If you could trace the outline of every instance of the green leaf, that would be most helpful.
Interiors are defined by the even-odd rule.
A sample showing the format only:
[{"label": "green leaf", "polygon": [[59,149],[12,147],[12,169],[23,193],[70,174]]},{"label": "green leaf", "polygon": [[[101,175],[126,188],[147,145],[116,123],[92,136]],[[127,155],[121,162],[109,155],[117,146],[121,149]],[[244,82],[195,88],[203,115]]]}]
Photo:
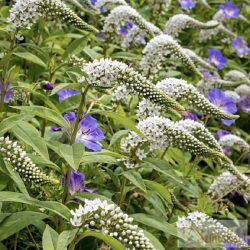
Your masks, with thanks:
[{"label": "green leaf", "polygon": [[46,159],[49,159],[49,156],[47,147],[45,142],[40,133],[35,127],[28,123],[24,121],[19,121],[19,122],[12,130],[12,131],[18,139],[23,141],[24,142],[28,145],[32,147],[34,151],[35,151],[40,155]]},{"label": "green leaf", "polygon": [[80,236],[80,240],[81,239],[88,237],[94,237],[99,239],[103,241],[108,245],[114,250],[125,250],[124,246],[117,240],[112,237],[109,236],[96,231],[86,231]]},{"label": "green leaf", "polygon": [[51,92],[50,96],[54,95],[58,92],[64,89],[72,89],[80,91],[81,90],[80,86],[81,87],[79,83],[61,83],[55,87]]},{"label": "green leaf", "polygon": [[141,176],[138,172],[135,171],[137,170],[131,170],[123,172],[122,173],[123,177],[124,176],[132,183],[141,190],[146,193],[147,193],[146,187],[143,180]]},{"label": "green leaf", "polygon": [[144,235],[149,239],[151,243],[154,247],[156,250],[165,250],[165,249],[158,239],[152,234],[145,230],[143,230]]},{"label": "green leaf", "polygon": [[57,243],[58,239],[58,233],[48,225],[47,224],[43,234],[42,241],[43,250],[56,250]]},{"label": "green leaf", "polygon": [[45,107],[39,106],[12,106],[12,108],[20,110],[24,112],[26,112],[33,115],[33,116],[37,116],[46,119],[67,129],[69,129],[69,125],[66,121],[61,114],[51,109]]},{"label": "green leaf", "polygon": [[60,144],[59,148],[60,154],[65,160],[74,170],[78,170],[80,164],[84,153],[84,145],[80,143],[76,143],[72,145]]},{"label": "green leaf", "polygon": [[173,225],[163,220],[160,217],[158,218],[148,215],[148,214],[139,213],[137,214],[129,215],[134,218],[134,220],[140,223],[156,229],[168,234],[179,237],[178,236],[180,235],[178,235],[176,226]]},{"label": "green leaf", "polygon": [[1,241],[16,233],[26,227],[30,225],[35,225],[35,223],[40,221],[48,217],[47,215],[39,212],[27,211],[21,211],[23,212],[18,212],[14,213],[3,221],[0,225],[0,241]]},{"label": "green leaf", "polygon": [[52,212],[57,214],[63,218],[67,220],[69,220],[72,216],[69,209],[64,205],[61,203],[54,201],[41,201],[34,198],[28,198],[23,194],[15,192],[2,191],[1,193],[0,191],[0,202],[15,202],[22,203],[44,208]]},{"label": "green leaf", "polygon": [[78,231],[78,229],[73,229],[75,230],[70,230],[64,231],[60,234],[57,241],[57,245],[56,250],[67,250],[67,247],[73,240]]},{"label": "green leaf", "polygon": [[120,154],[111,151],[105,150],[100,151],[102,152],[85,152],[82,161],[82,163],[106,163],[115,164],[117,163],[117,159],[125,158],[127,157]]},{"label": "green leaf", "polygon": [[17,52],[13,54],[25,60],[38,65],[43,67],[46,68],[47,66],[40,58],[33,54],[29,52]]},{"label": "green leaf", "polygon": [[168,203],[172,204],[171,196],[168,190],[167,189],[167,188],[160,184],[156,182],[147,180],[144,180],[144,182],[148,188],[149,188],[155,191],[161,195]]}]

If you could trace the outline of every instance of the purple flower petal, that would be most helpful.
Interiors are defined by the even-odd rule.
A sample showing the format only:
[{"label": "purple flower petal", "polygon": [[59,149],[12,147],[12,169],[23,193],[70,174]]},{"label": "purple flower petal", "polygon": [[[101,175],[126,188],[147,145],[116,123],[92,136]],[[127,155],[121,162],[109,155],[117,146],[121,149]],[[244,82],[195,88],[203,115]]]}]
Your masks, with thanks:
[{"label": "purple flower petal", "polygon": [[70,113],[66,113],[64,116],[64,118],[70,125],[74,125],[72,124],[74,123],[76,118],[76,114],[73,112],[68,112]]},{"label": "purple flower petal", "polygon": [[194,121],[198,121],[198,116],[196,114],[189,112],[185,115],[184,119],[186,119],[184,120],[189,119]]},{"label": "purple flower petal", "polygon": [[231,147],[227,146],[226,145],[223,149],[224,154],[230,157],[232,155],[232,151]]},{"label": "purple flower petal", "polygon": [[219,141],[222,137],[226,135],[231,134],[231,132],[227,130],[218,130],[216,133],[216,139]]},{"label": "purple flower petal", "polygon": [[237,6],[231,2],[229,1],[228,1],[224,4],[220,5],[220,9],[222,12],[224,16],[224,18],[228,19],[235,18],[239,18],[240,14],[240,12]]},{"label": "purple flower petal", "polygon": [[83,131],[84,132],[88,132],[88,134],[91,130],[92,132],[96,127],[97,129],[97,120],[90,115],[88,115],[82,119],[79,124],[79,130]]},{"label": "purple flower petal", "polygon": [[97,191],[86,188],[88,187],[83,187],[81,190],[81,192],[91,193],[95,193]]},{"label": "purple flower petal", "polygon": [[239,37],[235,37],[233,41],[232,46],[236,52],[239,57],[243,57],[249,54],[250,49],[249,49],[244,41]]},{"label": "purple flower petal", "polygon": [[100,141],[105,139],[105,137],[101,129],[97,128],[95,128],[95,129],[87,134],[85,138],[88,140],[93,141]]},{"label": "purple flower petal", "polygon": [[126,26],[122,26],[118,31],[118,34],[122,36],[126,36],[128,34],[128,30]]},{"label": "purple flower petal", "polygon": [[224,125],[229,126],[230,126],[235,123],[235,120],[231,120],[221,119],[221,121]]},{"label": "purple flower petal", "polygon": [[50,132],[57,132],[62,131],[62,128],[60,127],[51,127],[50,130]]},{"label": "purple flower petal", "polygon": [[239,107],[240,107],[243,112],[248,113],[250,110],[250,102],[247,96],[242,96],[238,102]]},{"label": "purple flower petal", "polygon": [[177,0],[181,7],[182,8],[185,10],[189,10],[195,7],[195,2],[192,0]]},{"label": "purple flower petal", "polygon": [[132,29],[134,25],[135,24],[131,21],[127,21],[126,24],[127,29]]},{"label": "purple flower petal", "polygon": [[250,165],[250,154],[249,152],[247,157],[248,161],[248,165]]},{"label": "purple flower petal", "polygon": [[[102,146],[98,143],[94,141],[84,140],[83,141],[83,142],[86,148],[92,151],[97,152],[101,151],[102,150]],[[80,140],[79,142],[81,142]]]},{"label": "purple flower petal", "polygon": [[[14,95],[12,90],[10,90],[10,89],[12,85],[10,84],[5,84],[4,89],[5,87],[5,90],[4,103],[8,104],[10,100],[13,96]],[[0,80],[0,97],[1,99],[2,87],[2,83]]]},{"label": "purple flower petal", "polygon": [[227,60],[219,50],[213,49],[208,49],[208,53],[209,55],[208,60],[213,64],[219,69],[223,69],[225,66],[227,62]]},{"label": "purple flower petal", "polygon": [[66,89],[59,91],[57,94],[59,98],[59,102],[62,102],[67,99],[73,96],[80,94],[80,92],[75,90],[69,89]]},{"label": "purple flower petal", "polygon": [[43,85],[43,89],[48,90],[53,90],[55,86],[52,84],[52,83],[48,82]]}]

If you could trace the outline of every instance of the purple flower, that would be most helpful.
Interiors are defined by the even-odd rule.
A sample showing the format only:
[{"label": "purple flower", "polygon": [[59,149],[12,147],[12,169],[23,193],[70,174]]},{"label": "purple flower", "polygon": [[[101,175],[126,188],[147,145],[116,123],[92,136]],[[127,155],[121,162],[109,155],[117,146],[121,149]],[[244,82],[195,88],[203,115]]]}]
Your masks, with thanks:
[{"label": "purple flower", "polygon": [[240,14],[240,12],[237,6],[231,2],[230,1],[226,1],[226,3],[221,5],[220,4],[220,9],[222,12],[224,16],[224,18],[228,19],[235,18],[239,18]]},{"label": "purple flower", "polygon": [[188,119],[195,121],[199,120],[198,119],[198,116],[195,114],[191,112],[188,112],[185,116],[184,118],[185,120]]},{"label": "purple flower", "polygon": [[205,78],[208,80],[214,80],[218,79],[218,77],[214,72],[210,72],[208,69],[204,68],[200,70],[204,77]]},{"label": "purple flower", "polygon": [[[214,89],[209,91],[208,96],[209,101],[217,107],[221,109],[223,111],[228,114],[233,114],[237,112],[237,108],[234,102],[233,98],[229,97],[226,96],[223,91],[222,91],[218,89]],[[232,125],[235,121],[236,120],[231,120],[221,119],[222,123],[227,126],[228,126]]]},{"label": "purple flower", "polygon": [[44,84],[43,87],[45,90],[53,90],[55,86],[50,82],[48,82]]},{"label": "purple flower", "polygon": [[222,137],[226,135],[231,134],[231,132],[227,130],[218,130],[216,133],[216,139],[219,141]]},{"label": "purple flower", "polygon": [[247,46],[245,42],[239,37],[235,37],[232,44],[233,49],[234,49],[239,57],[243,57],[249,54],[249,50],[250,50]]},{"label": "purple flower", "polygon": [[250,164],[250,154],[249,152],[247,157],[248,163],[249,166]]},{"label": "purple flower", "polygon": [[[77,133],[75,142],[84,144],[86,148],[92,151],[101,151],[102,147],[99,143],[99,141],[101,141],[105,139],[105,137],[102,131],[102,130],[97,127],[97,120],[90,115],[88,115],[82,119],[79,124],[78,132]],[[74,112],[70,112],[66,114],[65,113],[64,117],[67,122],[71,125],[73,125],[75,121],[76,117],[75,113]]]},{"label": "purple flower", "polygon": [[247,96],[242,96],[238,102],[238,104],[240,108],[243,112],[248,113],[250,110],[250,102]]},{"label": "purple flower", "polygon": [[123,26],[119,29],[118,34],[124,36],[126,36],[127,35],[129,30],[133,28],[134,24],[132,21],[127,21],[125,25],[126,26]]},{"label": "purple flower", "polygon": [[[83,173],[77,172],[72,172],[70,177],[69,190],[69,194],[72,195],[76,194],[77,193],[83,192],[92,193],[96,191],[89,189],[85,186],[85,177]],[[65,178],[63,178],[62,180],[62,184],[64,187],[65,183]]]},{"label": "purple flower", "polygon": [[59,98],[59,102],[62,102],[72,96],[74,96],[80,94],[80,92],[75,90],[69,89],[66,89],[59,91],[57,94]]},{"label": "purple flower", "polygon": [[138,40],[138,43],[142,45],[146,45],[146,41],[144,36],[140,36]]},{"label": "purple flower", "polygon": [[192,0],[177,0],[179,4],[181,7],[182,8],[185,10],[189,10],[195,7],[195,2]]},{"label": "purple flower", "polygon": [[62,131],[62,128],[60,127],[52,127],[51,129],[50,127],[50,132],[57,132]]},{"label": "purple flower", "polygon": [[[10,100],[13,96],[13,91],[10,90],[11,86],[11,84],[5,84],[4,89],[5,87],[4,92],[5,92],[4,99],[4,103],[8,104]],[[3,85],[1,81],[0,82],[0,100],[1,98],[1,94],[3,89]]]},{"label": "purple flower", "polygon": [[223,149],[224,154],[228,156],[229,158],[232,154],[232,150],[231,147],[227,146],[226,145]]},{"label": "purple flower", "polygon": [[227,60],[219,50],[213,49],[208,49],[208,53],[209,55],[208,60],[213,64],[219,69],[223,69],[224,68],[226,63],[227,63]]},{"label": "purple flower", "polygon": [[97,1],[98,0],[90,0],[90,2],[94,7],[96,5]]}]

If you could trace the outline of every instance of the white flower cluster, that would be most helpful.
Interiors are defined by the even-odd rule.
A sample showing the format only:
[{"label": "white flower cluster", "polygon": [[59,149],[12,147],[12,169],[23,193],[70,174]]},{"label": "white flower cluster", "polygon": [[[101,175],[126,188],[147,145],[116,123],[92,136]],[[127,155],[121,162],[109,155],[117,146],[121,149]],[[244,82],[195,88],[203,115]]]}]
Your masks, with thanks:
[{"label": "white flower cluster", "polygon": [[[216,220],[209,216],[201,212],[195,211],[197,212],[190,212],[187,216],[179,217],[178,216],[178,220],[176,223],[177,227],[181,230],[190,229],[194,230],[199,233],[203,239],[207,238],[208,239],[213,240],[213,238],[219,239],[219,243],[221,244],[221,247],[224,247],[224,244],[228,243],[232,244],[236,247],[247,247],[247,244],[238,236],[233,232]],[[213,243],[211,242],[206,242],[209,243]]]},{"label": "white flower cluster", "polygon": [[250,146],[245,140],[240,137],[236,135],[228,134],[229,135],[224,135],[224,136],[220,138],[219,142],[221,146],[226,147],[226,146],[228,147],[232,147],[237,145],[246,150],[250,150]]},{"label": "white flower cluster", "polygon": [[232,70],[228,71],[225,75],[225,79],[233,81],[242,81],[242,83],[249,84],[250,86],[250,80],[247,75],[246,76],[243,72],[236,70]]},{"label": "white flower cluster", "polygon": [[157,89],[156,89],[154,85],[143,76],[130,67],[124,63],[115,60],[107,59],[100,59],[86,64],[82,67],[82,71],[87,74],[87,81],[90,85],[95,86],[107,88],[114,86],[116,84],[122,85],[126,87],[126,89],[130,91],[130,93],[136,94],[150,100],[152,102],[165,107],[166,108],[172,108],[180,112],[184,112],[184,108],[180,104]]},{"label": "white flower cluster", "polygon": [[[119,5],[128,5],[125,0],[97,0],[97,1],[94,6],[96,8],[100,10],[103,8],[108,9],[106,10],[112,9],[112,7]],[[91,4],[91,0],[88,0],[90,4]]]},{"label": "white flower cluster", "polygon": [[248,186],[243,182],[238,177],[231,173],[227,171],[226,171],[216,178],[209,188],[208,193],[211,194],[211,199],[216,200],[223,198],[225,196],[231,192],[237,192],[242,195],[243,195],[246,200],[250,195],[250,188],[249,184]]},{"label": "white flower cluster", "polygon": [[13,169],[18,172],[24,181],[30,181],[36,183],[44,184],[54,182],[50,179],[44,174],[41,171],[32,161],[26,154],[26,151],[22,149],[22,148],[15,140],[14,142],[7,137],[0,137],[0,154],[6,162],[12,165]]},{"label": "white flower cluster", "polygon": [[220,24],[217,21],[213,20],[206,23],[204,23],[193,18],[188,15],[184,14],[176,14],[169,19],[165,25],[164,32],[164,33],[169,35],[173,37],[177,37],[180,32],[184,29],[188,28],[205,29],[209,29],[214,28]]},{"label": "white flower cluster", "polygon": [[176,123],[177,126],[186,130],[190,133],[196,138],[211,148],[219,152],[223,153],[223,149],[222,148],[215,138],[206,127],[202,124],[196,121],[195,121],[188,119],[184,119],[186,120],[181,120],[177,122]]},{"label": "white flower cluster", "polygon": [[121,145],[121,150],[127,154],[128,154],[129,158],[130,159],[121,159],[121,160],[128,169],[137,167],[138,166],[138,162],[142,160],[148,156],[149,150],[147,149],[145,143],[146,145],[147,140],[139,136],[139,135],[132,131],[130,131],[127,137],[122,140]]},{"label": "white flower cluster", "polygon": [[180,59],[185,66],[186,66],[195,73],[201,76],[201,73],[198,71],[193,62],[183,49],[171,36],[164,34],[156,36],[152,39],[151,39],[142,52],[143,54],[140,64],[141,68],[145,76],[150,76],[150,74],[156,74],[162,67],[165,60],[165,57],[169,56],[175,58]]},{"label": "white flower cluster", "polygon": [[119,102],[126,103],[128,95],[129,95],[129,91],[127,89],[125,85],[121,85],[119,86],[113,91],[112,96],[112,101],[117,102]]},{"label": "white flower cluster", "polygon": [[148,140],[150,144],[150,150],[160,149],[164,149],[168,147],[175,147],[189,152],[202,157],[223,158],[223,154],[215,150],[211,149],[203,143],[197,139],[190,133],[185,129],[181,127],[176,125],[176,123],[166,118],[160,117],[150,117],[144,120],[138,122],[137,128],[145,135]]},{"label": "white flower cluster", "polygon": [[202,67],[205,67],[203,68],[214,70],[215,68],[205,60],[199,56],[193,51],[185,48],[185,49],[182,50],[194,61],[192,62],[194,62]]},{"label": "white flower cluster", "polygon": [[235,89],[234,91],[240,95],[241,96],[248,96],[250,99],[250,86],[246,84],[242,84],[240,85],[236,88]]},{"label": "white flower cluster", "polygon": [[78,28],[93,32],[98,32],[95,28],[87,24],[60,0],[17,0],[16,2],[10,10],[10,14],[9,21],[13,26],[17,28],[21,28],[30,29],[32,25],[36,22],[39,16],[48,17],[59,17],[68,23],[73,25]]},{"label": "white flower cluster", "polygon": [[222,111],[214,105],[208,101],[206,97],[199,92],[193,85],[189,84],[185,81],[180,79],[172,78],[166,78],[156,84],[156,88],[162,91],[162,92],[178,101],[180,100],[184,100],[188,101],[188,103],[199,110],[199,112],[202,112],[206,114],[212,115],[217,118],[220,119],[234,119],[238,117],[238,116],[227,114]]},{"label": "white flower cluster", "polygon": [[148,117],[160,116],[161,108],[160,106],[156,104],[151,102],[148,100],[144,98],[139,103],[137,109],[137,114],[136,112],[137,118],[138,120],[144,119]]},{"label": "white flower cluster", "polygon": [[168,10],[171,4],[171,0],[149,0],[147,1],[150,6],[152,6],[153,14],[155,15],[159,15]]},{"label": "white flower cluster", "polygon": [[106,200],[102,201],[99,199],[90,200],[84,199],[84,206],[80,205],[78,209],[74,210],[71,210],[73,217],[70,221],[73,226],[79,227],[81,226],[87,229],[98,230],[103,233],[112,237],[116,238],[124,244],[128,250],[153,250],[155,249],[148,238],[144,235],[143,230],[139,230],[137,225],[132,225],[133,219],[126,214],[117,206],[113,204],[109,204]]},{"label": "white flower cluster", "polygon": [[[127,29],[127,35],[137,40],[141,38],[141,36],[144,36],[153,37],[157,34],[161,34],[162,33],[160,29],[151,23],[147,21],[133,8],[129,6],[125,5],[120,5],[113,9],[110,13],[105,19],[104,21],[103,32],[111,35],[113,40],[113,34],[119,34],[119,30],[123,27],[126,26],[127,22],[132,22],[134,26],[138,27],[137,28],[135,31],[134,27],[131,29]],[[142,32],[137,31],[139,27]],[[130,34],[131,31],[134,34]],[[139,34],[136,37],[135,34]]]}]

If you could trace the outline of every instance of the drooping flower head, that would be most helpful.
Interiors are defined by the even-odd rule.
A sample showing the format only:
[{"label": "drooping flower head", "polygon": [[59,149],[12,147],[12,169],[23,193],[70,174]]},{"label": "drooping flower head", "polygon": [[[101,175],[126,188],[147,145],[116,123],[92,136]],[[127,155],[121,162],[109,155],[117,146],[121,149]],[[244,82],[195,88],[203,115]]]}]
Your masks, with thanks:
[{"label": "drooping flower head", "polygon": [[67,99],[73,96],[80,94],[80,92],[75,90],[69,89],[66,89],[62,90],[58,92],[57,93],[57,94],[59,98],[59,102],[62,102]]},{"label": "drooping flower head", "polygon": [[239,37],[235,37],[232,44],[233,49],[234,49],[239,57],[243,57],[247,55],[248,55],[250,50],[245,42]]},{"label": "drooping flower head", "polygon": [[230,1],[226,1],[226,3],[225,3],[221,5],[220,4],[220,9],[222,12],[224,16],[224,18],[228,19],[235,18],[239,18],[240,14],[240,12],[237,6],[231,2]]},{"label": "drooping flower head", "polygon": [[[75,171],[71,173],[69,187],[69,194],[72,195],[76,194],[77,193],[83,192],[92,193],[96,191],[89,189],[85,186],[85,177],[83,173],[77,172],[75,172]],[[62,180],[62,184],[64,187],[65,183],[65,178],[63,178]]]},{"label": "drooping flower head", "polygon": [[[78,131],[77,133],[75,142],[84,144],[86,148],[92,151],[101,151],[102,147],[99,143],[101,141],[106,138],[105,137],[101,129],[97,127],[97,120],[90,115],[87,115],[80,121]],[[73,125],[75,121],[76,117],[75,113],[74,112],[70,112],[64,115],[65,120],[67,120],[69,124]]]},{"label": "drooping flower head", "polygon": [[250,101],[247,96],[242,96],[238,102],[238,104],[240,108],[244,113],[248,113],[250,110]]},{"label": "drooping flower head", "polygon": [[208,49],[208,53],[209,55],[208,60],[213,64],[219,69],[223,69],[225,66],[227,62],[227,60],[219,50],[215,49]]},{"label": "drooping flower head", "polygon": [[194,8],[195,6],[195,2],[192,0],[177,0],[179,4],[181,7],[182,8],[185,10],[189,10]]},{"label": "drooping flower head", "polygon": [[[11,84],[5,84],[4,87],[4,93],[5,91],[4,99],[4,103],[9,103],[10,100],[13,96],[13,91],[9,88],[11,88]],[[1,98],[1,94],[3,89],[3,85],[1,81],[0,82],[0,100]]]},{"label": "drooping flower head", "polygon": [[[208,94],[208,98],[210,102],[228,114],[233,114],[237,112],[237,108],[232,97],[227,97],[224,92],[218,89],[212,89],[214,90],[210,90]],[[232,125],[235,121],[236,120],[231,120],[221,119],[222,123],[227,126],[228,126]]]}]

